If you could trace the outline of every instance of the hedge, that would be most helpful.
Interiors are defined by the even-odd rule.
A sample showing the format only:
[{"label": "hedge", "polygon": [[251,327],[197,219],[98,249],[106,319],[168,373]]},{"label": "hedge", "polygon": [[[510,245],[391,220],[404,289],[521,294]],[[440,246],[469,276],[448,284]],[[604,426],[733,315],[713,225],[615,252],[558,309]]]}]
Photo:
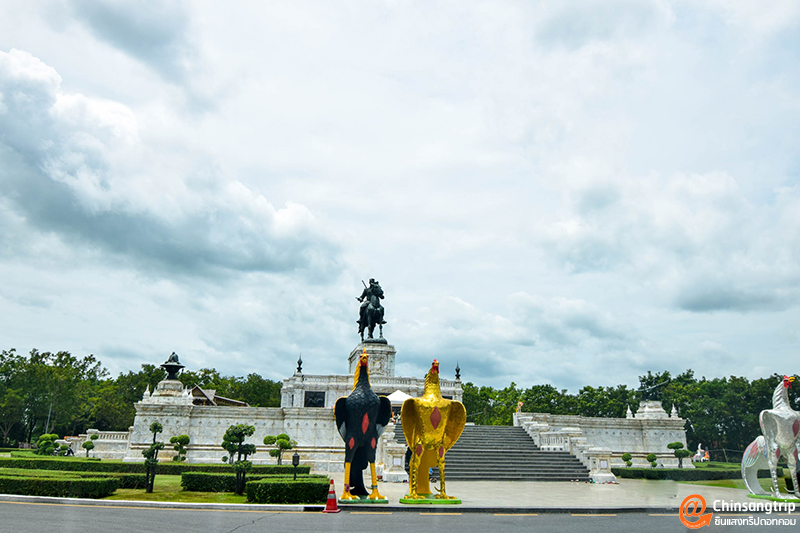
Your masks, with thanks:
[{"label": "hedge", "polygon": [[83,498],[103,498],[113,493],[120,486],[120,481],[117,477],[109,476],[98,478],[89,478],[77,477],[73,478],[55,477],[38,477],[0,476],[0,493],[45,496]]},{"label": "hedge", "polygon": [[[611,469],[614,475],[621,478],[650,479],[684,481],[716,480],[727,479],[741,479],[741,470],[725,469],[714,470],[710,469],[684,469],[650,468],[634,468],[616,467]],[[770,477],[769,470],[759,470],[758,477]]]},{"label": "hedge", "polygon": [[[28,458],[13,457],[9,458],[0,457],[0,468],[23,468],[51,470],[96,472],[145,473],[145,467],[143,462],[132,463],[97,461],[87,461],[83,458],[46,457]],[[191,464],[171,462],[163,462],[158,465],[156,474],[171,475],[180,475],[185,472],[203,472],[232,473],[232,466],[223,464]],[[292,475],[294,471],[293,465],[254,465],[250,472],[254,474],[273,475]],[[297,474],[309,474],[310,466],[297,466]]]},{"label": "hedge", "polygon": [[[181,485],[183,490],[187,491],[210,492],[235,492],[235,486],[236,478],[234,473],[184,472],[181,476]],[[269,475],[248,473],[246,477],[247,482],[265,479],[276,481],[292,480],[294,476],[278,475]],[[303,474],[298,477],[298,480],[323,480],[328,484],[329,478],[324,475],[315,475]]]},{"label": "hedge", "polygon": [[101,473],[47,470],[41,470],[2,468],[0,471],[0,476],[6,477],[41,478],[73,479],[88,478],[113,478],[119,481],[119,488],[130,489],[144,488],[147,477],[143,474],[115,473]]},{"label": "hedge", "polygon": [[246,486],[247,501],[253,503],[288,504],[325,504],[330,484],[329,480],[300,480],[294,481],[290,479],[281,480],[267,479],[253,481],[247,481]]}]

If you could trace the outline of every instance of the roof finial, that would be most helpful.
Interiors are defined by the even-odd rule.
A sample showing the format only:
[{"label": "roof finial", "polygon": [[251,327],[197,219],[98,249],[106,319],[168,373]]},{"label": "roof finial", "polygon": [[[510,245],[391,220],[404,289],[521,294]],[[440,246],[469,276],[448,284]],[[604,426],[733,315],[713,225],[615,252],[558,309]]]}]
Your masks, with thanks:
[{"label": "roof finial", "polygon": [[456,374],[455,375],[456,380],[460,380],[460,369],[458,361],[457,360],[457,365],[455,369]]}]

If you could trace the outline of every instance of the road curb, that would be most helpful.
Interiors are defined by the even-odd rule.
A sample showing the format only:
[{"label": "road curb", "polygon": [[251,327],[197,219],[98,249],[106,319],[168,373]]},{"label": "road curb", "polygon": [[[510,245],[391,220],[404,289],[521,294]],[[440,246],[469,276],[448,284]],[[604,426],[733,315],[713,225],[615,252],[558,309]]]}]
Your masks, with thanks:
[{"label": "road curb", "polygon": [[126,507],[162,509],[207,510],[236,511],[263,511],[304,512],[322,511],[325,505],[289,505],[267,504],[228,504],[181,502],[158,502],[134,500],[103,500],[79,498],[55,497],[16,495],[0,495],[0,502],[19,503],[56,504],[107,507]]},{"label": "road curb", "polygon": [[[325,505],[234,504],[201,503],[181,502],[156,502],[133,500],[104,500],[76,498],[12,495],[0,495],[0,502],[37,504],[133,508],[158,509],[205,510],[263,512],[321,512]],[[439,507],[433,508],[428,505],[358,505],[349,504],[340,506],[341,511],[370,512],[382,512],[453,513],[515,514],[599,514],[662,513],[678,513],[678,507],[523,507],[478,507],[458,505],[445,508]]]}]

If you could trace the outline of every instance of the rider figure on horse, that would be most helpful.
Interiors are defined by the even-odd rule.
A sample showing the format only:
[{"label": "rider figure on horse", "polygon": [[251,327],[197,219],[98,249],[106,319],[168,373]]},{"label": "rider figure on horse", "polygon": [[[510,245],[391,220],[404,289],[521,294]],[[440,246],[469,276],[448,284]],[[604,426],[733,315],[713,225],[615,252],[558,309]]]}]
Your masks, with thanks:
[{"label": "rider figure on horse", "polygon": [[[369,329],[369,338],[372,338],[372,331],[375,324],[382,325],[386,323],[383,319],[384,315],[384,307],[380,304],[380,299],[384,299],[384,294],[380,285],[374,278],[370,278],[369,285],[363,289],[361,296],[356,299],[361,303],[358,323],[359,325],[359,334],[361,334],[363,340],[363,332],[371,325]],[[373,313],[376,318],[372,324],[370,324],[369,315]]]}]

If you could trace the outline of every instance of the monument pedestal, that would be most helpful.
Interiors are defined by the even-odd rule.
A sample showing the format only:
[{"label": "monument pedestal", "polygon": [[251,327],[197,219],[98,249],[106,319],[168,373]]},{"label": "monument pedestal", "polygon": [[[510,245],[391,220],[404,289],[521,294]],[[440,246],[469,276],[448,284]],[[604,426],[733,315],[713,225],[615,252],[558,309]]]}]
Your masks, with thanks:
[{"label": "monument pedestal", "polygon": [[348,359],[348,370],[349,374],[354,374],[362,351],[365,349],[369,355],[369,371],[370,377],[377,376],[395,376],[395,360],[396,350],[394,346],[390,345],[383,339],[377,339],[373,341],[366,340],[357,345],[351,352]]}]

